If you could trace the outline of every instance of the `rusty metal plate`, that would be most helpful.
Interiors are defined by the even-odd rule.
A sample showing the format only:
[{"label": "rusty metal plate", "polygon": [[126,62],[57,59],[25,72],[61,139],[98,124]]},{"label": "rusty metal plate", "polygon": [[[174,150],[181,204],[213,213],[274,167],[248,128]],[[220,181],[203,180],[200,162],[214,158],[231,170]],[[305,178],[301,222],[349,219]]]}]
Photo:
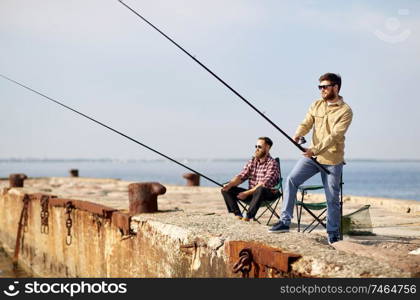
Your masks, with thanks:
[{"label": "rusty metal plate", "polygon": [[245,241],[231,241],[227,243],[227,253],[228,253],[230,262],[233,264],[239,260],[239,255],[240,251],[246,248],[250,249],[252,253],[253,261],[259,265],[259,269],[263,271],[265,267],[272,268],[282,272],[289,272],[291,263],[292,263],[301,257],[300,255],[288,252],[285,252],[281,249],[268,246],[260,243]]},{"label": "rusty metal plate", "polygon": [[113,212],[118,211],[117,209],[116,209],[99,204],[87,201],[70,199],[56,198],[52,198],[49,202],[51,206],[65,207],[67,202],[71,202],[75,209],[78,209],[93,213],[104,217],[105,218],[111,218]]}]

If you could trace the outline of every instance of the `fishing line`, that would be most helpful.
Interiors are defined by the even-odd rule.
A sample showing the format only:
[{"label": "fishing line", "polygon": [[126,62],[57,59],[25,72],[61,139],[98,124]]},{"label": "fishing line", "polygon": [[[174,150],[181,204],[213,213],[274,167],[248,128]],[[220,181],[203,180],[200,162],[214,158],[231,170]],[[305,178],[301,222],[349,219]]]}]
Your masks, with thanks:
[{"label": "fishing line", "polygon": [[[306,152],[306,149],[296,142],[278,126],[266,116],[251,103],[240,94],[228,84],[206,66],[187,51],[167,35],[149,21],[141,15],[135,10],[120,0],[118,0],[120,3],[132,12],[157,31],[183,52],[186,54],[197,63],[207,71],[213,76],[242,100],[267,121],[279,131],[290,141],[299,149],[303,152]],[[313,157],[310,158],[327,174],[331,173],[323,166]]]},{"label": "fishing line", "polygon": [[158,151],[119,131],[91,117],[56,100],[36,90],[14,80],[4,75],[0,74],[1,77],[26,89],[36,94],[37,94],[50,101],[76,113],[98,124],[120,135],[145,148],[183,167],[197,174],[215,184],[222,187],[223,185],[210,178],[195,170],[187,166],[164,154]]}]

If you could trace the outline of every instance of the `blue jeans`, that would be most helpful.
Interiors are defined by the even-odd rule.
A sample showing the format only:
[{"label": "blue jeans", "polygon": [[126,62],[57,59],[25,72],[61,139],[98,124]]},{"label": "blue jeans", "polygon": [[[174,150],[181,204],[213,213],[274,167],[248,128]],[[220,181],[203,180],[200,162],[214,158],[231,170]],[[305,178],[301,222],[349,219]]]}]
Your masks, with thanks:
[{"label": "blue jeans", "polygon": [[[298,187],[311,177],[321,171],[315,162],[308,158],[301,158],[293,168],[286,181],[282,206],[281,216],[281,220],[284,224],[289,226],[293,217],[293,211],[295,204]],[[335,165],[322,165],[331,172],[329,175],[322,171],[321,172],[321,176],[325,192],[327,204],[327,232],[330,234],[339,235],[340,231],[340,217],[341,213],[340,206],[340,185],[343,163]]]}]

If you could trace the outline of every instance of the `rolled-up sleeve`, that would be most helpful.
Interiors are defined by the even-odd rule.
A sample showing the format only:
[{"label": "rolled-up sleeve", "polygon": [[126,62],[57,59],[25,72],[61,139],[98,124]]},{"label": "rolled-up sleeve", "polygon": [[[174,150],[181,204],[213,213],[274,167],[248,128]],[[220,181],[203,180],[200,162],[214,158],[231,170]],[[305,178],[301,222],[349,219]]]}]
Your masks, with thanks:
[{"label": "rolled-up sleeve", "polygon": [[252,163],[252,160],[249,160],[246,165],[245,165],[243,169],[237,176],[239,176],[240,177],[242,181],[244,181],[248,179],[250,175]]}]

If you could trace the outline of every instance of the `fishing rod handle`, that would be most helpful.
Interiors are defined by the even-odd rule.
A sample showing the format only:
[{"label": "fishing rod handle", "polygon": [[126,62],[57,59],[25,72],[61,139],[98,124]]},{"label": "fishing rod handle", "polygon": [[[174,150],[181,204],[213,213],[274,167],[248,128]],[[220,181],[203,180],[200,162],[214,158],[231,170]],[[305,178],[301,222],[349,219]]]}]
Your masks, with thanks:
[{"label": "fishing rod handle", "polygon": [[[311,160],[318,165],[319,168],[327,174],[329,175],[331,174],[329,170],[327,169],[321,164],[317,161],[316,157],[310,157]],[[306,152],[306,149],[303,147],[297,142],[294,139],[290,138],[290,139],[295,146],[297,146],[302,152]]]},{"label": "fishing rod handle", "polygon": [[331,174],[329,170],[327,169],[322,165],[318,162],[316,157],[311,157],[311,158],[324,172],[329,175]]}]

